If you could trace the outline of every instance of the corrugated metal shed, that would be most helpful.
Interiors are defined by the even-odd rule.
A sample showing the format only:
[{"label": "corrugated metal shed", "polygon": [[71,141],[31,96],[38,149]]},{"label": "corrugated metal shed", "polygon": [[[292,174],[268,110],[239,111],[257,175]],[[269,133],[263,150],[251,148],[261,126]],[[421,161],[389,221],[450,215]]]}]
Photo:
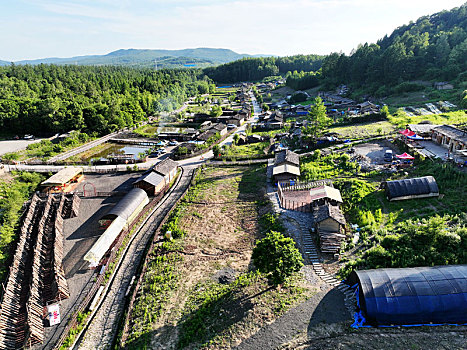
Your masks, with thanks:
[{"label": "corrugated metal shed", "polygon": [[164,177],[161,175],[157,173],[153,172],[150,172],[146,174],[137,179],[134,183],[134,184],[144,181],[154,186],[158,186],[160,183],[164,181]]},{"label": "corrugated metal shed", "polygon": [[467,265],[448,265],[444,266],[365,270],[352,272],[349,278],[350,285],[358,284],[360,306],[369,323],[379,325],[398,325],[439,324],[463,324],[467,322]]},{"label": "corrugated metal shed", "polygon": [[97,265],[112,244],[119,234],[123,229],[126,223],[126,220],[120,217],[117,217],[98,239],[84,257],[84,259],[94,265]]},{"label": "corrugated metal shed", "polygon": [[416,198],[431,197],[439,196],[439,190],[436,181],[433,176],[427,176],[423,177],[417,178],[390,181],[386,182],[386,192],[388,200],[392,201],[395,200],[400,200]]},{"label": "corrugated metal shed", "polygon": [[104,219],[110,219],[120,217],[127,221],[130,217],[144,201],[146,205],[149,201],[148,197],[145,191],[139,188],[134,188],[123,197],[106,215],[101,218]]}]

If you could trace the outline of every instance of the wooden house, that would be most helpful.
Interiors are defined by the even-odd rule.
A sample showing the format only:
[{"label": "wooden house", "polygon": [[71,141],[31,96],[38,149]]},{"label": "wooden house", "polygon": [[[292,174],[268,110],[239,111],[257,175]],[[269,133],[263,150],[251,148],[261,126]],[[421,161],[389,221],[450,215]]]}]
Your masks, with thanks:
[{"label": "wooden house", "polygon": [[153,171],[149,171],[136,180],[133,184],[133,187],[143,189],[149,196],[154,196],[160,192],[165,187],[166,183],[164,176]]},{"label": "wooden house", "polygon": [[322,253],[337,253],[340,249],[341,243],[345,238],[345,230],[346,220],[339,207],[330,204],[326,204],[317,208],[314,212],[314,217],[315,227],[320,239],[320,248]]},{"label": "wooden house", "polygon": [[451,152],[467,149],[467,131],[462,130],[450,125],[444,125],[433,128],[431,137],[433,141],[447,148]]},{"label": "wooden house", "polygon": [[156,164],[152,169],[152,171],[163,176],[166,182],[166,184],[170,183],[170,182],[176,175],[178,167],[178,163],[169,158],[167,158]]},{"label": "wooden house", "polygon": [[300,175],[299,160],[299,155],[289,150],[282,150],[284,151],[277,152],[275,156],[275,160],[273,170],[273,178],[276,183],[288,182],[292,180],[296,180]]}]

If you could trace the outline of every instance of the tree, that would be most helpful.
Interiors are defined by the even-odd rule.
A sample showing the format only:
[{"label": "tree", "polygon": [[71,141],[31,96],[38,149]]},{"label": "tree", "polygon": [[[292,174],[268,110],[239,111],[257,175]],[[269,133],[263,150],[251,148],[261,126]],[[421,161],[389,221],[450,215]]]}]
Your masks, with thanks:
[{"label": "tree", "polygon": [[221,147],[217,144],[213,146],[212,149],[214,156],[214,158],[220,157],[221,155]]},{"label": "tree", "polygon": [[237,145],[240,137],[239,138],[239,134],[235,133],[237,134],[234,134],[233,138],[233,142],[236,146]]},{"label": "tree", "polygon": [[284,237],[282,233],[274,231],[270,231],[264,239],[257,241],[256,247],[253,250],[252,257],[256,266],[260,272],[265,273],[270,283],[276,286],[283,283],[295,272],[299,271],[303,264],[303,259],[294,242],[291,238]]},{"label": "tree", "polygon": [[387,105],[384,105],[380,110],[380,114],[385,117],[386,117],[386,118],[390,116],[389,110]]},{"label": "tree", "polygon": [[332,123],[332,119],[327,116],[326,112],[326,108],[321,98],[317,96],[314,101],[314,105],[311,106],[308,116],[308,123],[307,127],[303,129],[304,134],[310,135],[313,138],[319,137],[326,127],[330,126]]},{"label": "tree", "polygon": [[210,116],[216,118],[222,115],[222,108],[218,105],[213,105],[210,112]]}]

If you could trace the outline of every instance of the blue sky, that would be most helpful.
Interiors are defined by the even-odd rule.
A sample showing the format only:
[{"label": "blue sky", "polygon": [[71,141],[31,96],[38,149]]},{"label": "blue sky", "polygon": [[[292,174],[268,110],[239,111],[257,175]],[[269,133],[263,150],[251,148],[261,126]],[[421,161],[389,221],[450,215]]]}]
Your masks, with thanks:
[{"label": "blue sky", "polygon": [[104,54],[120,48],[175,49],[202,47],[228,48],[240,53],[284,55],[319,53],[324,54],[341,51],[348,53],[360,43],[374,42],[397,27],[421,16],[462,5],[465,0],[246,0],[85,0],[0,0],[0,59],[9,60],[33,59],[47,57],[67,57],[94,54]]}]

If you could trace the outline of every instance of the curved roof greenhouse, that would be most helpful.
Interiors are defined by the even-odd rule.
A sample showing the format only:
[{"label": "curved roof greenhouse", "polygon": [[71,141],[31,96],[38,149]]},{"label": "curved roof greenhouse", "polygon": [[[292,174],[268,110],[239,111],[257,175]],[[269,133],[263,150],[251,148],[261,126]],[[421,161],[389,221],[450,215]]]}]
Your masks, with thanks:
[{"label": "curved roof greenhouse", "polygon": [[424,177],[405,179],[401,180],[389,181],[386,184],[386,193],[389,201],[416,198],[430,197],[439,196],[439,191],[438,186],[433,176],[426,176]]},{"label": "curved roof greenhouse", "polygon": [[467,323],[467,265],[447,265],[445,266],[406,268],[381,269],[354,271],[349,278],[349,283],[358,285],[359,302],[360,308],[365,316],[368,323],[378,325],[411,325],[434,324],[462,324]]}]

